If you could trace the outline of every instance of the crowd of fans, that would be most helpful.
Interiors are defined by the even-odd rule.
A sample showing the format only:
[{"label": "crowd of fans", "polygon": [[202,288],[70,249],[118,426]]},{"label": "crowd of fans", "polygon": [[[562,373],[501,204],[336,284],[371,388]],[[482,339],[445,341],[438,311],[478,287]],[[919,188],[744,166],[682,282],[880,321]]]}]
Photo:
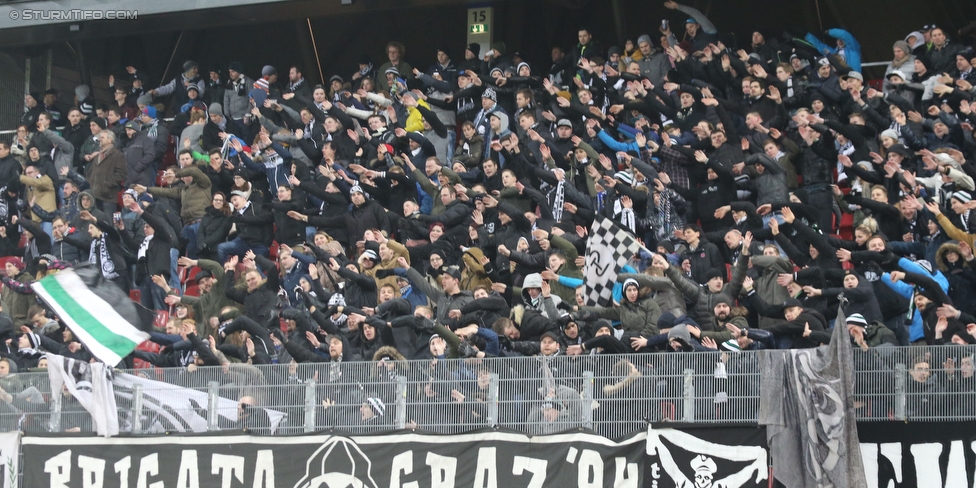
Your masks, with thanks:
[{"label": "crowd of fans", "polygon": [[[585,26],[573,48],[553,47],[551,63],[530,62],[496,42],[486,53],[478,45],[441,47],[427,69],[411,68],[401,42],[388,43],[385,62],[377,67],[365,55],[352,76],[333,75],[325,85],[313,85],[298,66],[248,70],[237,60],[205,72],[188,60],[177,77],[157,83],[139,66],[110,79],[114,102],[95,101],[89,86],[77,86],[73,107],[60,107],[57,92],[31,93],[13,143],[0,143],[0,252],[5,257],[0,325],[8,365],[35,368],[45,351],[89,361],[92,356],[32,293],[29,283],[66,267],[88,263],[151,310],[167,312],[151,336],[157,352],[138,350],[130,358],[162,367],[528,356],[551,357],[662,351],[743,350],[814,347],[827,342],[839,307],[851,339],[859,348],[976,343],[974,244],[976,237],[975,40],[929,25],[906,36],[892,32],[893,58],[877,87],[865,82],[858,41],[842,28],[803,38],[757,30],[738,45],[698,10],[669,1],[676,26],[605,49]],[[597,215],[614,220],[648,248],[619,273],[612,305],[585,303],[585,248],[590,227]],[[562,384],[541,393],[552,404],[573,396]],[[377,397],[366,396],[363,411],[380,412]],[[449,375],[432,366],[423,375]]]}]

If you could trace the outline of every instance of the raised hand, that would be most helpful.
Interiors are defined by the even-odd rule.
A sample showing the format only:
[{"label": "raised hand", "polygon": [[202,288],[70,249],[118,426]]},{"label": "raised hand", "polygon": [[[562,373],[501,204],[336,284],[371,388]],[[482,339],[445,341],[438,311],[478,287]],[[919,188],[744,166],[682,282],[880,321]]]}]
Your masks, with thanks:
[{"label": "raised hand", "polygon": [[307,340],[314,346],[312,347],[318,348],[321,344],[317,337],[314,333],[310,331],[306,331],[305,333]]},{"label": "raised hand", "polygon": [[836,251],[836,256],[840,262],[850,262],[852,254],[850,250],[844,249],[840,249]]}]

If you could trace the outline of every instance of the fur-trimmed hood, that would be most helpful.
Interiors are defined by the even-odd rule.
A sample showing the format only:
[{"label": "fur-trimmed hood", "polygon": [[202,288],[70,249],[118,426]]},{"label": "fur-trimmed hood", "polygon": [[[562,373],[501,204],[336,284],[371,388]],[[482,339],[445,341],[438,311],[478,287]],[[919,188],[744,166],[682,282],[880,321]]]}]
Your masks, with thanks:
[{"label": "fur-trimmed hood", "polygon": [[[951,268],[954,269],[962,268],[965,264],[965,262],[962,258],[958,241],[953,240],[945,243],[940,246],[936,253],[936,264],[939,270],[943,272],[949,272]],[[946,260],[946,255],[952,252],[956,252],[960,257],[960,263],[954,266]]]}]

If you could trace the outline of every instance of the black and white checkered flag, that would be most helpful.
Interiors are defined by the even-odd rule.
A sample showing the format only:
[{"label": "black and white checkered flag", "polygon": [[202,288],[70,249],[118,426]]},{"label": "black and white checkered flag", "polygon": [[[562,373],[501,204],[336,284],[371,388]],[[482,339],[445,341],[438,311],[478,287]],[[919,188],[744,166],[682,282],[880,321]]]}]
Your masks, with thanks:
[{"label": "black and white checkered flag", "polygon": [[591,226],[590,235],[587,242],[584,292],[588,305],[612,306],[612,289],[616,281],[618,272],[642,247],[635,237],[628,231],[610,219],[598,215]]}]

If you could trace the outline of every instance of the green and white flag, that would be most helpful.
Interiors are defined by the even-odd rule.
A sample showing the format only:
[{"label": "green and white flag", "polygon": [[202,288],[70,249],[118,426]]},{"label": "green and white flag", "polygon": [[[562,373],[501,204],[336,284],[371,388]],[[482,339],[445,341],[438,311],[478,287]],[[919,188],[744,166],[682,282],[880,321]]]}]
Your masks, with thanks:
[{"label": "green and white flag", "polygon": [[149,335],[139,329],[124,318],[107,302],[95,294],[72,269],[66,269],[32,284],[33,290],[64,322],[81,342],[98,359],[110,366],[115,366],[141,343],[149,339]]}]

